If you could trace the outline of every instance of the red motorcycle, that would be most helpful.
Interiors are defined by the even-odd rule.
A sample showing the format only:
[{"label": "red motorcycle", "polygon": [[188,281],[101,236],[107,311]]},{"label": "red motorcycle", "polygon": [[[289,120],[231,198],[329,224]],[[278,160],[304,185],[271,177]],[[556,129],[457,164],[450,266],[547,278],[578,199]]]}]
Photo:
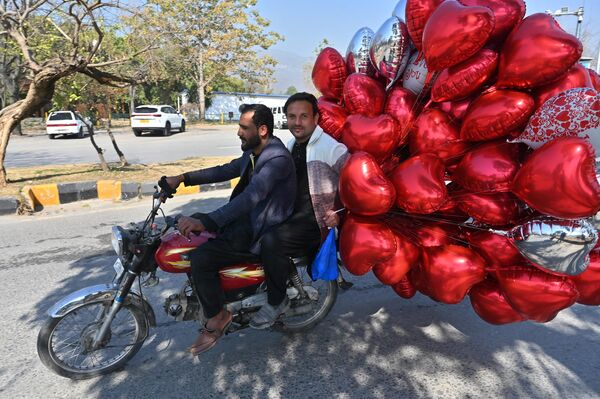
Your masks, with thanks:
[{"label": "red motorcycle", "polygon": [[[168,273],[186,273],[188,278],[181,290],[165,299],[164,310],[177,321],[193,320],[205,323],[203,312],[192,282],[189,255],[192,250],[214,236],[204,232],[189,239],[181,235],[176,228],[177,218],[166,217],[161,229],[154,221],[167,195],[157,189],[153,197],[152,209],[142,226],[125,229],[118,226],[112,227],[112,245],[118,256],[114,266],[116,273],[112,283],[92,286],[76,291],[57,302],[48,312],[49,317],[39,332],[37,342],[38,355],[45,366],[59,375],[73,379],[83,379],[111,372],[121,368],[135,355],[149,335],[149,328],[156,325],[154,311],[142,293],[142,287],[148,288],[158,284],[157,267]],[[309,275],[309,258],[293,258],[287,291],[292,306],[275,324],[274,329],[286,332],[298,332],[310,329],[326,317],[336,301],[338,290],[338,281],[312,281]],[[263,269],[260,264],[239,264],[220,270],[220,277],[226,300],[226,307],[233,315],[233,321],[227,333],[248,327],[251,316],[268,300]],[[340,275],[339,282],[343,288],[350,286]],[[134,284],[138,280],[137,290]]]}]

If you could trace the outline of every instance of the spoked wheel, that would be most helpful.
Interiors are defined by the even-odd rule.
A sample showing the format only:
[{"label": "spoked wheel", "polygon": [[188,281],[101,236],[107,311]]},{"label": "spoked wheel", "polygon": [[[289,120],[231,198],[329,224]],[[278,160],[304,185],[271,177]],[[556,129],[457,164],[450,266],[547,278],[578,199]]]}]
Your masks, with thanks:
[{"label": "spoked wheel", "polygon": [[86,303],[81,306],[70,311],[62,317],[48,319],[42,328],[38,336],[37,345],[38,354],[43,364],[59,375],[73,379],[84,379],[112,372],[122,367],[141,347],[148,334],[148,325],[143,310],[130,304],[124,304],[115,317],[105,338],[96,348],[91,347],[93,340],[111,306],[111,300],[99,300]]},{"label": "spoked wheel", "polygon": [[337,298],[338,286],[336,281],[327,281],[321,280],[313,281],[309,275],[306,267],[297,267],[298,275],[302,281],[302,285],[306,293],[306,297],[298,297],[291,299],[290,311],[286,312],[276,327],[286,332],[299,332],[306,331],[312,328],[327,316],[334,305]]}]

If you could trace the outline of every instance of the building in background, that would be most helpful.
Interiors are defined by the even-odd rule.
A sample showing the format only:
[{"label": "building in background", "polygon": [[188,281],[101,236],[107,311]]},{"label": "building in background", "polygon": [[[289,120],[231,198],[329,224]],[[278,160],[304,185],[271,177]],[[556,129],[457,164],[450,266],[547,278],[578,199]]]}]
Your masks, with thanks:
[{"label": "building in background", "polygon": [[282,107],[289,96],[285,95],[255,94],[257,93],[239,93],[213,92],[211,95],[211,103],[205,112],[205,119],[215,121],[224,120],[225,122],[239,120],[240,115],[239,110],[239,105],[246,103],[248,104],[253,103],[263,104],[272,109],[278,107]]}]

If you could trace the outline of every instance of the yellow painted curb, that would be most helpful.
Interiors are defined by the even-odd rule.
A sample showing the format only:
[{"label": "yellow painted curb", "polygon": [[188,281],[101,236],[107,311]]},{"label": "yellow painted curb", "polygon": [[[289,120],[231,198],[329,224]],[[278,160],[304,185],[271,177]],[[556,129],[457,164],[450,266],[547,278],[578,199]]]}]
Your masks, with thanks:
[{"label": "yellow painted curb", "polygon": [[121,198],[121,181],[107,180],[98,180],[97,183],[97,191],[99,199],[108,200],[117,200]]},{"label": "yellow painted curb", "polygon": [[176,195],[179,195],[184,194],[182,195],[190,194],[195,194],[200,192],[200,187],[196,185],[197,186],[186,186],[182,183],[178,186]]},{"label": "yellow painted curb", "polygon": [[60,201],[58,189],[57,184],[46,184],[44,185],[37,185],[31,186],[31,192],[33,196],[34,201],[39,204],[43,206],[52,205],[60,205]]},{"label": "yellow painted curb", "polygon": [[239,177],[234,179],[233,178],[230,182],[231,184],[231,188],[235,188],[236,186],[239,182],[240,178]]}]

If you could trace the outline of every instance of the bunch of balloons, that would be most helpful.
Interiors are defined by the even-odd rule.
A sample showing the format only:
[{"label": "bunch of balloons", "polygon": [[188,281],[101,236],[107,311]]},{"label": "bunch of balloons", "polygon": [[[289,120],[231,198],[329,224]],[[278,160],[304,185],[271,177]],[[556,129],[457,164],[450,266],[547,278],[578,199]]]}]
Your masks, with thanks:
[{"label": "bunch of balloons", "polygon": [[468,294],[475,312],[488,323],[501,324],[527,320],[546,322],[574,303],[600,305],[600,249],[596,248],[600,215],[600,188],[595,160],[600,141],[600,77],[579,63],[583,44],[562,29],[550,15],[536,13],[525,18],[524,0],[402,0],[376,33],[365,26],[355,33],[344,57],[333,48],[325,48],[316,59],[312,75],[315,86],[322,94],[319,105],[321,128],[348,147],[351,154],[340,175],[340,198],[348,212],[340,232],[340,252],[348,271],[358,276],[372,271],[381,282],[391,286],[401,297],[410,298],[418,291],[438,301],[450,304],[460,303]]}]

